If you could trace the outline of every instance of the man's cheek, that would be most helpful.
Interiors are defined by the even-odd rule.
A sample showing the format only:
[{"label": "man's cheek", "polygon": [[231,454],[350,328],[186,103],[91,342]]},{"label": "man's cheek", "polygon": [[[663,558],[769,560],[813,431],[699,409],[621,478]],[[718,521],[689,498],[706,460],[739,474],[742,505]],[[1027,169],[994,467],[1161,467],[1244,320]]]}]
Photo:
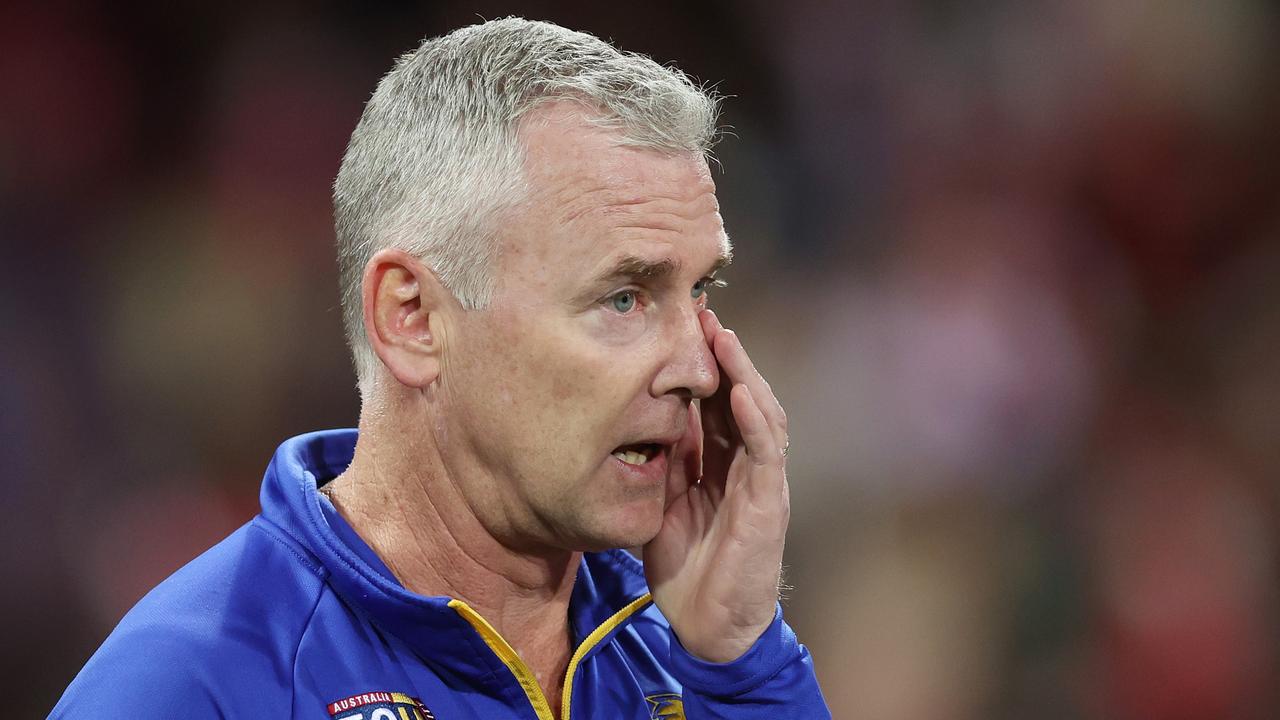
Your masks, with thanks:
[{"label": "man's cheek", "polygon": [[562,361],[559,365],[547,368],[543,380],[546,384],[550,398],[557,403],[569,403],[576,405],[581,402],[597,405],[605,403],[615,384],[614,378],[598,364]]}]

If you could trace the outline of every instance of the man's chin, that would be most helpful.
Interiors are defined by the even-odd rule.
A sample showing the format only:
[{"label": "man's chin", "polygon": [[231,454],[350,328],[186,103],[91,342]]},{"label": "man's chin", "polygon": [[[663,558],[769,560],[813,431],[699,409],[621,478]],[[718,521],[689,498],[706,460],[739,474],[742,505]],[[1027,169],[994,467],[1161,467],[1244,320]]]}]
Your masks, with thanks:
[{"label": "man's chin", "polygon": [[615,532],[590,538],[585,538],[578,549],[584,552],[601,552],[614,549],[636,549],[641,548],[653,539],[658,534],[656,529],[650,532],[640,532],[624,534]]},{"label": "man's chin", "polygon": [[[598,552],[611,549],[642,546],[654,538],[662,528],[665,498],[659,495],[632,495],[628,497],[587,497],[579,499],[570,512],[555,516],[548,513],[546,517],[557,528],[560,539],[560,547],[582,552]],[[569,504],[570,500],[562,500],[561,506]]]},{"label": "man's chin", "polygon": [[587,537],[582,538],[581,550],[585,552],[600,552],[606,550],[621,548],[625,549],[642,547],[653,539],[661,529],[662,520],[661,513],[634,517],[618,518],[607,526],[599,526]]}]

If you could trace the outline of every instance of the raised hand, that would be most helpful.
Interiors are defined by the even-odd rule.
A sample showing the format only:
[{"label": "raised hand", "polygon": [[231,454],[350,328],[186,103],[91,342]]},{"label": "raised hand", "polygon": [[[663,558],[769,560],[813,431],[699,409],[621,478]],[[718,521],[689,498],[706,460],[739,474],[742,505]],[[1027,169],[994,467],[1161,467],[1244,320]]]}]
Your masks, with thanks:
[{"label": "raised hand", "polygon": [[685,649],[706,661],[727,662],[744,654],[772,621],[778,596],[778,585],[789,513],[789,492],[785,471],[785,449],[788,443],[785,414],[766,381],[758,373],[734,332],[723,328],[713,312],[704,309],[699,318],[706,338],[722,374],[716,394],[689,408],[688,431],[676,451],[667,490],[664,520],[660,532],[644,549],[645,570],[653,597]]}]

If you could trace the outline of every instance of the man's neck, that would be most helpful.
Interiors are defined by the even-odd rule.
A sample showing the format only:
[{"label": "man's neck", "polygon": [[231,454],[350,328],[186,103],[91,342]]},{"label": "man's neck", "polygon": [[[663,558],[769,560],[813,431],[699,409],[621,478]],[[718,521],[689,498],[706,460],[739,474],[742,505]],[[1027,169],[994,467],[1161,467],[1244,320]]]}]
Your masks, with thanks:
[{"label": "man's neck", "polygon": [[338,511],[383,561],[406,589],[422,595],[448,596],[464,601],[485,618],[522,657],[537,677],[553,706],[558,706],[559,694],[572,649],[568,620],[568,605],[582,554],[575,552],[522,553],[503,543],[484,528],[449,475],[438,453],[427,447],[383,451],[377,431],[366,432],[363,422],[355,456],[347,470],[323,487]]}]

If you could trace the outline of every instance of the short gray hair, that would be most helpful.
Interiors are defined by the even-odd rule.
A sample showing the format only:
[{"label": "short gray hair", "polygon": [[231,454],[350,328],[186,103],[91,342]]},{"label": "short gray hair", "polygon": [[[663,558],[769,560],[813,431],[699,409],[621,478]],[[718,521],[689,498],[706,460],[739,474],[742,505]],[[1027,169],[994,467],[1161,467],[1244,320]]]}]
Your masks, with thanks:
[{"label": "short gray hair", "polygon": [[417,49],[400,57],[377,87],[353,133],[334,185],[334,208],[344,323],[362,394],[367,400],[379,364],[365,336],[361,291],[363,269],[377,250],[394,246],[423,259],[465,308],[483,308],[491,299],[499,217],[524,197],[523,150],[517,136],[520,120],[532,110],[550,101],[570,100],[587,106],[593,123],[619,131],[621,144],[669,151],[708,154],[716,138],[719,96],[697,85],[678,69],[662,66],[645,56],[621,51],[594,36],[550,24],[511,17],[487,22],[423,41]]}]

